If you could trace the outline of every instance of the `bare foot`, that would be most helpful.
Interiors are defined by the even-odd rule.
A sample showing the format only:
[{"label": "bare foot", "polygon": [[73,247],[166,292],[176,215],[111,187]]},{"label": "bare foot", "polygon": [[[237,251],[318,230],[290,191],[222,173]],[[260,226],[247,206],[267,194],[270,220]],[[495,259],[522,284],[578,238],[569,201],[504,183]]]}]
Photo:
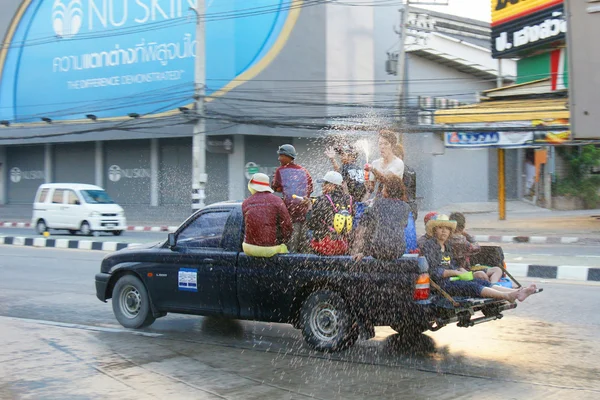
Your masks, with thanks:
[{"label": "bare foot", "polygon": [[529,287],[525,288],[522,289],[517,292],[517,299],[521,302],[523,302],[526,298],[535,293],[537,289],[536,289],[535,285],[530,285]]},{"label": "bare foot", "polygon": [[507,300],[511,303],[515,303],[517,299],[520,292],[520,290],[518,291],[511,292],[506,294],[507,296]]}]

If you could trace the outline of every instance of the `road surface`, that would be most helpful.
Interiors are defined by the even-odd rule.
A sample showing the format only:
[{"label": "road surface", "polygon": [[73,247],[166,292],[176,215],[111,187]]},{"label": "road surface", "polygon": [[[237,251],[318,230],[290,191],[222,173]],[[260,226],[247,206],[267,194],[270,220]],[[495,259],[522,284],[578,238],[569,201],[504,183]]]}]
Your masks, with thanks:
[{"label": "road surface", "polygon": [[306,347],[298,331],[288,325],[218,320],[193,316],[169,315],[141,332],[121,328],[113,317],[110,301],[104,304],[95,298],[94,276],[105,253],[98,251],[43,249],[0,246],[0,340],[0,398],[99,398],[142,399],[162,398],[193,399],[355,399],[374,398],[404,399],[511,398],[546,399],[587,399],[600,397],[600,339],[596,332],[600,324],[600,285],[595,283],[567,284],[559,282],[543,283],[545,291],[530,298],[500,320],[466,329],[451,327],[422,335],[418,340],[409,342],[387,327],[378,327],[376,339],[360,342],[351,350],[331,355],[315,352]]}]

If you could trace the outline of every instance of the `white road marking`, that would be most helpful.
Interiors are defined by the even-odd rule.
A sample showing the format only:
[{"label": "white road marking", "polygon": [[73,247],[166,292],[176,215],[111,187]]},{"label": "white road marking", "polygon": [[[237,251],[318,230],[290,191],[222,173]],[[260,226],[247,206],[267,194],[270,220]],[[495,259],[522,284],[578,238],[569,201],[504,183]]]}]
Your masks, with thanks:
[{"label": "white road marking", "polygon": [[65,323],[43,320],[12,317],[0,316],[0,319],[4,319],[39,324],[65,328],[78,329],[92,331],[115,333],[128,333],[141,336],[152,337],[158,337],[163,336],[163,334],[144,332],[121,328],[116,328],[100,327],[88,325]]}]

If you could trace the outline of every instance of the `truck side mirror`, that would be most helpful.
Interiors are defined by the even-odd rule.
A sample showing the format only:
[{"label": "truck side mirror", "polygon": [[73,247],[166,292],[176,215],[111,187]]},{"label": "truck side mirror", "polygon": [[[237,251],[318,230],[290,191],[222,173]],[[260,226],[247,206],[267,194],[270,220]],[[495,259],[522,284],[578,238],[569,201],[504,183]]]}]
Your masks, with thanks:
[{"label": "truck side mirror", "polygon": [[172,248],[176,247],[176,238],[175,233],[169,233],[168,236],[168,244],[170,248]]}]

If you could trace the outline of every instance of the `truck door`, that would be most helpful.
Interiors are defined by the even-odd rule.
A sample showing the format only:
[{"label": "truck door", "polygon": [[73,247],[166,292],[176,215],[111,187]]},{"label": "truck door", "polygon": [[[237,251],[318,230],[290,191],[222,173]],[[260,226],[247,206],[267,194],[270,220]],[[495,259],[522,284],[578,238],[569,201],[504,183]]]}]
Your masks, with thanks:
[{"label": "truck door", "polygon": [[222,246],[223,238],[227,221],[231,213],[231,209],[210,209],[201,213],[177,234],[177,246],[173,249],[165,249],[162,253],[162,259],[153,269],[156,278],[151,280],[153,300],[161,307],[200,311],[206,314],[237,314],[237,310],[230,310],[230,305],[235,302],[235,293],[227,289],[230,285],[227,280],[235,278],[237,252],[225,250]]}]

